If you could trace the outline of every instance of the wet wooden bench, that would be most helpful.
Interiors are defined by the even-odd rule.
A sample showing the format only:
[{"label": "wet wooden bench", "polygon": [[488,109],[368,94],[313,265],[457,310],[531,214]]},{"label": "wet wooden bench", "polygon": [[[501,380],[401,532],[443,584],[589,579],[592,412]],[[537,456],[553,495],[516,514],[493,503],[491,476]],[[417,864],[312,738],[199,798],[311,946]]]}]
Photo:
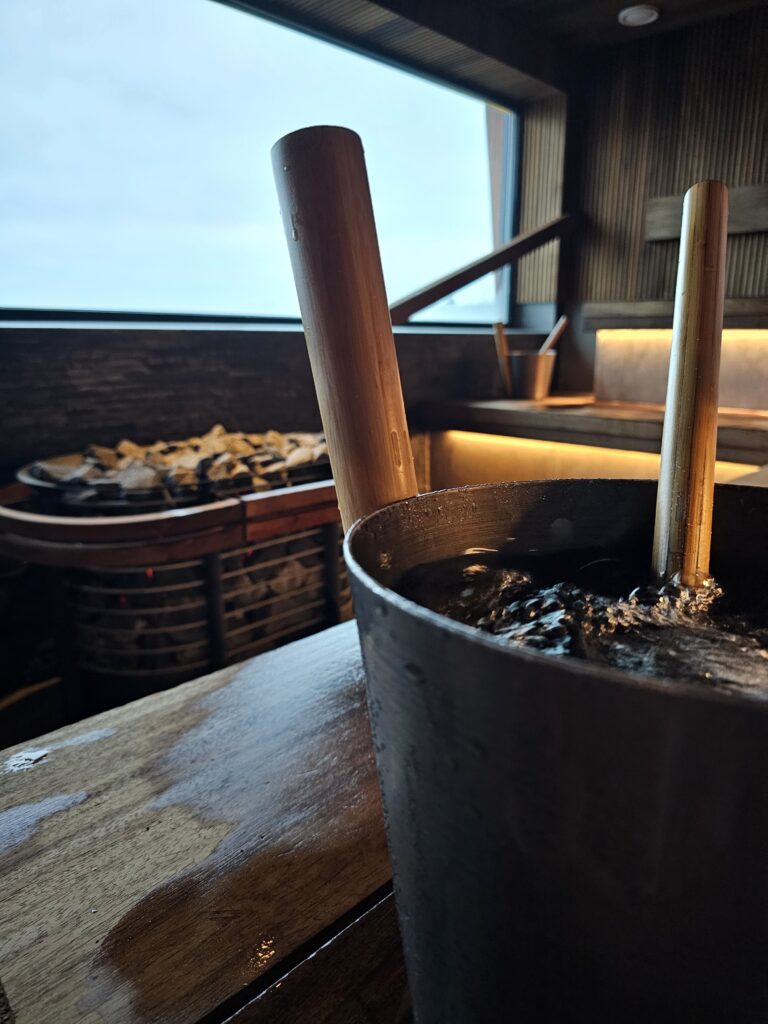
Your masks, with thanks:
[{"label": "wet wooden bench", "polygon": [[356,625],[349,623],[58,731],[0,754],[0,867],[4,894],[0,903],[0,1021],[21,1024],[85,1024],[111,1022],[320,1024],[395,1023],[402,1003],[405,985],[362,680]]}]

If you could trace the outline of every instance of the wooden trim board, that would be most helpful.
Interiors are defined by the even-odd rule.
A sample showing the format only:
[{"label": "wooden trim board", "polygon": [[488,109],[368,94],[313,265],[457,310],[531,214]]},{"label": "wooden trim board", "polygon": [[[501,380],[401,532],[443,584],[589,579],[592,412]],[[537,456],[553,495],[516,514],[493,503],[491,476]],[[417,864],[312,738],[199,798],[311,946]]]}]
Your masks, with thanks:
[{"label": "wooden trim board", "polygon": [[[729,206],[728,235],[746,234],[768,231],[768,183],[733,188],[729,188]],[[680,239],[683,195],[650,198],[647,202],[645,216],[645,242]]]},{"label": "wooden trim board", "polygon": [[[587,302],[582,305],[581,312],[585,327],[635,326],[640,327],[671,327],[672,323],[674,305],[672,300],[647,300],[631,302],[625,301]],[[724,305],[724,316],[725,326],[759,327],[768,326],[768,297],[726,298]]]}]

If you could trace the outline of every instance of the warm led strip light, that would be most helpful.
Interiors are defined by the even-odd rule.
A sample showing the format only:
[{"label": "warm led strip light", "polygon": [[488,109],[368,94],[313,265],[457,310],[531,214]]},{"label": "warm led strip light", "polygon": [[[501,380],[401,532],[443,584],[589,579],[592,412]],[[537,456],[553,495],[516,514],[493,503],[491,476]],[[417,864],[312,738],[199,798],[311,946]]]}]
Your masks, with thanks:
[{"label": "warm led strip light", "polygon": [[[501,481],[572,478],[657,479],[660,458],[657,454],[578,444],[503,436],[456,430],[449,430],[433,434],[430,441],[431,489],[438,489],[465,484]],[[758,469],[758,465],[717,461],[715,478],[718,483],[731,482]]]}]

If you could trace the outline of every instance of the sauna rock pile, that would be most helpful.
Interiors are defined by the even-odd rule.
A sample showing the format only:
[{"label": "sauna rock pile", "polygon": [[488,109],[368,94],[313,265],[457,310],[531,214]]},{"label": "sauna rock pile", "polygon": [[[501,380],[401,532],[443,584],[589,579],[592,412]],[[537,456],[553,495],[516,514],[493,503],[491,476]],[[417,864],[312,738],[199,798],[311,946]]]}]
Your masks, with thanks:
[{"label": "sauna rock pile", "polygon": [[252,491],[263,490],[288,482],[291,472],[299,468],[329,461],[324,436],[318,433],[283,433],[273,430],[262,433],[229,432],[219,423],[204,435],[179,441],[158,441],[150,445],[140,445],[125,439],[114,447],[90,445],[79,460],[67,459],[40,460],[30,467],[30,473],[38,479],[68,489],[85,489],[112,495],[143,491],[164,490],[172,494],[194,493],[207,485],[243,485],[239,489]]}]

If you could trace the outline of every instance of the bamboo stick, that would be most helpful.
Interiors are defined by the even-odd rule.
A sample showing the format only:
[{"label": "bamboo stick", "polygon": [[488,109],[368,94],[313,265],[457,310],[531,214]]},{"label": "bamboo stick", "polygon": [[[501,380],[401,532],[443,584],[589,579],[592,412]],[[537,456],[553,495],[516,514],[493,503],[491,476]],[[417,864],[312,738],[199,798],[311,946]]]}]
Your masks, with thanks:
[{"label": "bamboo stick", "polygon": [[709,569],[716,446],[719,366],[723,313],[728,206],[727,188],[720,182],[706,181],[696,184],[685,194],[674,313],[673,334],[661,452],[652,561],[653,574],[662,582],[678,575],[683,585],[698,586],[709,576]]},{"label": "bamboo stick", "polygon": [[318,126],[303,129],[281,138],[272,149],[273,167],[319,404],[325,430],[344,529],[364,514],[418,493],[361,140],[352,130],[336,127]]},{"label": "bamboo stick", "polygon": [[511,396],[511,380],[509,362],[509,351],[508,340],[505,331],[504,324],[500,322],[493,323],[494,336],[497,358],[503,385],[504,391],[507,396]]},{"label": "bamboo stick", "polygon": [[538,350],[538,355],[543,355],[552,350],[560,339],[568,324],[568,317],[563,314],[558,320],[549,334]]}]

